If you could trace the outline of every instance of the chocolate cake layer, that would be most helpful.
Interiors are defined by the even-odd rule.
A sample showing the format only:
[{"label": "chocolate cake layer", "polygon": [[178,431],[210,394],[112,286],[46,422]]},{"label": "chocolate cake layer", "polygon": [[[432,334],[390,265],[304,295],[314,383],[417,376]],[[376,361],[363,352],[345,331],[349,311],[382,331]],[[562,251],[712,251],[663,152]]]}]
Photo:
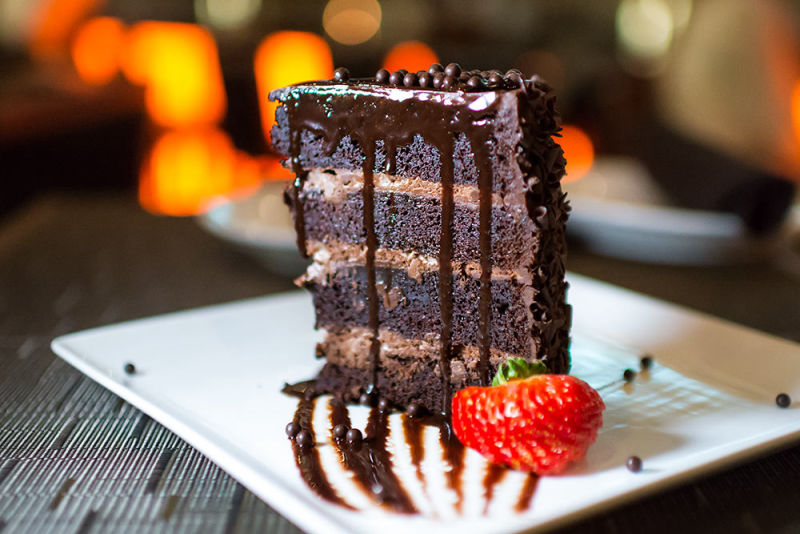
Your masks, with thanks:
[{"label": "chocolate cake layer", "polygon": [[[441,201],[435,197],[389,192],[376,191],[374,199],[375,213],[375,230],[378,247],[438,256],[440,251]],[[321,190],[305,188],[299,198],[305,204],[304,215],[307,241],[331,242],[335,241],[364,245],[366,232],[363,223],[363,199],[360,191],[352,191],[334,201],[329,201]],[[532,232],[534,227],[524,205],[515,209],[502,206],[493,207],[491,217],[492,231],[496,237],[492,242],[492,253],[495,267],[510,268],[531,264],[539,248],[539,237]],[[478,205],[455,203],[453,217],[453,260],[462,262],[475,261],[479,256]],[[291,205],[295,201],[289,194],[286,199]]]},{"label": "chocolate cake layer", "polygon": [[[558,335],[568,321],[568,313],[548,313],[555,308],[547,302],[552,296],[534,289],[530,281],[508,278],[491,281],[491,310],[492,316],[491,347],[496,350],[526,358],[543,360],[554,372],[567,372],[569,363],[565,346],[558,346]],[[439,270],[431,270],[419,273],[417,279],[411,277],[407,270],[376,266],[376,274],[379,298],[378,316],[381,327],[410,339],[425,339],[438,344],[441,325],[439,314],[430,312],[439,308]],[[315,279],[307,279],[303,285],[312,292],[317,313],[317,327],[332,330],[350,327],[368,327],[369,323],[366,270],[364,266],[334,265],[323,275]],[[453,310],[452,333],[453,355],[458,354],[459,347],[476,345],[479,320],[480,279],[456,270],[453,274]],[[530,335],[532,329],[538,332],[536,337]]]}]

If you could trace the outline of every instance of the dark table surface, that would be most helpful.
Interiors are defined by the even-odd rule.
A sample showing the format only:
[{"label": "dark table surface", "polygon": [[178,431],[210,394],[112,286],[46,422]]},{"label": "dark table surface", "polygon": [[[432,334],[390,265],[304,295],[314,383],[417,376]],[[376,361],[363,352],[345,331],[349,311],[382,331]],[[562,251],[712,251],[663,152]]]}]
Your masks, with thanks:
[{"label": "dark table surface", "polygon": [[[69,532],[297,532],[296,528],[172,433],[55,357],[48,347],[56,335],[105,324],[292,289],[290,279],[269,273],[259,264],[206,234],[193,220],[156,217],[143,212],[132,199],[120,196],[52,195],[39,198],[0,223],[0,532]],[[561,529],[559,533],[720,532],[800,533],[800,445],[620,507]],[[800,341],[800,278],[793,265],[772,261],[742,266],[694,267],[653,266],[600,257],[572,249],[569,269],[788,338]]]}]

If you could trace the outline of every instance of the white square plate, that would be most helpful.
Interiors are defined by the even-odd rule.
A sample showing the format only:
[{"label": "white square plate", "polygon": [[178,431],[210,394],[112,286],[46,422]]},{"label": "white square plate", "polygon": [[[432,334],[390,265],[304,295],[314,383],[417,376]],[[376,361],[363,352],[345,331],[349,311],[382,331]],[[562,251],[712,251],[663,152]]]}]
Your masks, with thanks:
[{"label": "white square plate", "polygon": [[[391,417],[389,446],[398,475],[422,514],[414,516],[396,515],[370,502],[339,465],[333,446],[323,443],[318,446],[323,466],[339,495],[362,511],[353,512],[320,499],[307,487],[300,476],[283,427],[292,419],[297,400],[279,393],[284,383],[312,378],[320,364],[312,355],[320,334],[312,329],[313,311],[309,295],[298,292],[172,314],[66,335],[53,341],[53,350],[76,368],[170,428],[304,530],[321,533],[344,532],[508,532],[542,528],[578,518],[795,440],[800,436],[800,419],[794,406],[782,410],[775,405],[776,394],[783,391],[800,400],[800,345],[770,336],[572,274],[569,299],[573,307],[573,373],[599,388],[607,406],[601,433],[584,462],[569,469],[563,476],[541,478],[527,511],[512,511],[526,477],[512,472],[497,485],[490,506],[486,507],[482,481],[487,465],[477,453],[467,452],[463,474],[463,504],[461,514],[454,509],[455,495],[444,482],[447,468],[438,454],[426,453],[422,465],[424,485],[411,467],[399,413]],[[619,378],[626,367],[638,369],[639,356],[645,352],[653,355],[657,364],[626,387]],[[645,470],[635,475],[623,467],[630,455],[643,457]],[[326,436],[326,409],[316,409],[317,438]],[[353,422],[363,428],[367,408],[352,407]],[[432,428],[423,435],[426,449],[439,446]],[[122,372],[126,362],[134,362],[137,372],[131,377]]]}]

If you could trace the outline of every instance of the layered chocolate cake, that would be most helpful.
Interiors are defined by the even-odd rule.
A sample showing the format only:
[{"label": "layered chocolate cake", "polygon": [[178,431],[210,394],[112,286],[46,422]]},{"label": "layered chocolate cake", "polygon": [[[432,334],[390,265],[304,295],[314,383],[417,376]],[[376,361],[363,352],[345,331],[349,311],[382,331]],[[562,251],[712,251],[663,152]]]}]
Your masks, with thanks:
[{"label": "layered chocolate cake", "polygon": [[570,309],[565,300],[565,225],[568,207],[559,183],[565,164],[562,150],[553,139],[560,129],[552,91],[538,78],[525,79],[518,71],[463,71],[456,63],[415,73],[379,71],[373,79],[350,79],[346,69],[338,69],[333,80],[294,85],[274,91],[269,97],[279,102],[271,141],[297,175],[285,197],[294,215],[299,250],[314,261],[298,282],[313,294],[317,326],[327,332],[316,353],[326,361],[316,381],[316,392],[331,393],[347,402],[381,398],[398,407],[421,406],[435,412],[447,412],[453,392],[469,385],[488,384],[499,364],[514,356],[543,362],[551,373],[568,372]]}]

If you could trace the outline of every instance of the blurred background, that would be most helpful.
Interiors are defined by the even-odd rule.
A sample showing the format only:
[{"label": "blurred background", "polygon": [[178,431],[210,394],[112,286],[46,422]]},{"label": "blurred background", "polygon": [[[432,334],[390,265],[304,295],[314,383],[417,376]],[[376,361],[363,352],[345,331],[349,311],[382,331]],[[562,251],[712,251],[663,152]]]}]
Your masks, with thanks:
[{"label": "blurred background", "polygon": [[797,225],[796,184],[800,175],[800,2],[785,0],[565,0],[557,2],[521,0],[169,0],[0,0],[0,221],[40,193],[52,191],[123,191],[135,194],[144,210],[164,216],[198,216],[202,226],[219,236],[267,254],[276,269],[296,272],[291,229],[278,192],[288,175],[270,149],[268,134],[274,110],[265,97],[271,89],[294,82],[331,77],[334,66],[347,66],[354,76],[372,76],[378,68],[419,70],[436,61],[457,62],[468,68],[516,68],[543,76],[557,91],[564,122],[562,142],[568,161],[566,185],[574,206],[570,238],[598,252],[642,261],[707,264],[760,258],[778,243],[784,248]]}]

